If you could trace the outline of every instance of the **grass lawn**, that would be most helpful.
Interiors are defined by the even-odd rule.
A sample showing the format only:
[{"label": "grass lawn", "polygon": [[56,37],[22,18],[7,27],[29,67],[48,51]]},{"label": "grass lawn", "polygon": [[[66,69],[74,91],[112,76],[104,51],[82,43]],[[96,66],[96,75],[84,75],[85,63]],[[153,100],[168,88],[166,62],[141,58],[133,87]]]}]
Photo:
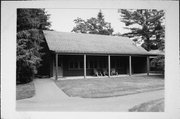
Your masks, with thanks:
[{"label": "grass lawn", "polygon": [[125,77],[107,78],[83,79],[65,80],[63,80],[55,81],[57,86],[61,89],[69,96],[75,97],[92,98],[98,98],[109,97],[125,95],[143,92],[149,91],[156,90],[164,89],[164,80],[162,77],[158,76],[129,76]]},{"label": "grass lawn", "polygon": [[155,100],[143,103],[139,105],[132,107],[134,108],[129,109],[130,112],[164,112],[164,99],[157,99],[159,100]]},{"label": "grass lawn", "polygon": [[16,87],[16,100],[17,100],[33,97],[35,94],[35,90],[34,83],[32,82],[25,84],[18,84]]}]

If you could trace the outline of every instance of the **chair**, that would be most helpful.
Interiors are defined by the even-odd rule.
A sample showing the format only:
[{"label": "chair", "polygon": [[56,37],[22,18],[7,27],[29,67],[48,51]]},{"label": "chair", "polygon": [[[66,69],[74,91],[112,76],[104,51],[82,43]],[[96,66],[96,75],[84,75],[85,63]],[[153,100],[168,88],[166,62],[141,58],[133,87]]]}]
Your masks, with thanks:
[{"label": "chair", "polygon": [[102,71],[103,76],[109,75],[108,74],[108,72],[106,68],[103,68]]},{"label": "chair", "polygon": [[96,76],[102,76],[101,72],[96,69],[93,69],[93,74]]},{"label": "chair", "polygon": [[114,69],[116,68],[112,68],[111,71],[111,75],[118,75],[118,72]]}]

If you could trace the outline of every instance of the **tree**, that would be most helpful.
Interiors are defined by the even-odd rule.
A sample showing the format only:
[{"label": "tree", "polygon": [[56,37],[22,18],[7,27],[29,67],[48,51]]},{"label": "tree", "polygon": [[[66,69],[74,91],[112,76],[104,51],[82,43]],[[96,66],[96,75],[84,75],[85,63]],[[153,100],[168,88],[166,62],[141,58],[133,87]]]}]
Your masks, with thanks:
[{"label": "tree", "polygon": [[[138,40],[137,36],[138,37],[142,37],[141,38],[142,41],[143,39],[144,43],[142,46],[148,51],[149,51],[152,49],[159,49],[163,50],[164,44],[164,29],[165,29],[163,24],[164,16],[164,11],[162,10],[148,9],[150,10],[146,9],[130,10],[122,9],[121,12],[121,21],[124,22],[127,27],[125,28],[130,30],[131,31],[122,35],[130,37],[137,37],[133,40]],[[139,27],[135,27],[135,25],[137,26]]]},{"label": "tree", "polygon": [[100,11],[97,16],[97,18],[92,17],[92,18],[85,20],[84,20],[80,18],[75,19],[74,21],[76,25],[73,29],[72,32],[81,33],[97,34],[106,35],[112,35],[113,31],[113,28],[111,28],[111,24],[107,22],[106,23],[103,15],[101,11]]},{"label": "tree", "polygon": [[[127,27],[125,27],[131,31],[122,35],[127,36],[132,38],[136,41],[140,39],[138,38],[139,36],[141,41],[142,40],[145,42],[141,45],[148,51],[149,51],[153,49],[158,49],[163,51],[164,50],[164,46],[165,28],[163,24],[164,16],[164,11],[162,10],[157,11],[159,10],[149,9],[151,10],[146,9],[130,10],[122,9],[121,12],[122,22],[124,22]],[[156,67],[164,72],[164,56],[158,56],[158,57],[153,60],[152,60],[151,64],[155,65]],[[135,25],[137,25],[140,27],[135,27]],[[130,26],[132,27],[129,27]]]},{"label": "tree", "polygon": [[43,30],[48,30],[50,26],[50,22],[48,20],[49,16],[45,11],[45,9],[17,9],[17,59],[16,57],[17,68],[16,72],[17,78],[17,83],[26,83],[32,80],[35,73],[36,74],[37,73],[37,69],[40,65],[42,53],[40,52],[42,48],[41,45],[41,44],[43,41],[44,37],[42,31]]},{"label": "tree", "polygon": [[24,30],[35,29],[44,30],[48,30],[51,24],[50,23],[48,20],[50,15],[45,12],[45,9],[17,9],[17,32]]}]

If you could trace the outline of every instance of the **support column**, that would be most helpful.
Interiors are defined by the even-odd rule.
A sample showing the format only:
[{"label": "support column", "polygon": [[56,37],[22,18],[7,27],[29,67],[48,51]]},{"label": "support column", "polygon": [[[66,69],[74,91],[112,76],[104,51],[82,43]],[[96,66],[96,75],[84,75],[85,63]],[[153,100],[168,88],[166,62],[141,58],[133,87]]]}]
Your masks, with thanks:
[{"label": "support column", "polygon": [[108,55],[108,77],[110,77],[111,73],[110,75],[111,65],[110,63],[111,63],[110,59],[110,55]]},{"label": "support column", "polygon": [[58,54],[56,52],[56,59],[55,57],[56,66],[55,70],[56,70],[55,76],[55,80],[58,80]]},{"label": "support column", "polygon": [[150,68],[149,56],[147,56],[147,76],[149,76]]},{"label": "support column", "polygon": [[84,78],[86,78],[86,54],[84,54]]},{"label": "support column", "polygon": [[132,60],[130,55],[129,57],[129,74],[131,77],[132,73]]}]

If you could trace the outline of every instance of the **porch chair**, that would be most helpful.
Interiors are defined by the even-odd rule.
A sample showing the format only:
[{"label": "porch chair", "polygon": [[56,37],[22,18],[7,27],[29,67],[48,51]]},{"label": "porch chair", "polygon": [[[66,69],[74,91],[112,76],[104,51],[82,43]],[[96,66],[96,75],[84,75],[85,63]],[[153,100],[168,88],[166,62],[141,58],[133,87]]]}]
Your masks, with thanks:
[{"label": "porch chair", "polygon": [[102,76],[101,71],[100,73],[97,69],[93,69],[93,74],[96,76]]},{"label": "porch chair", "polygon": [[108,74],[108,72],[106,68],[103,68],[102,71],[103,76],[109,75]]},{"label": "porch chair", "polygon": [[118,75],[118,72],[114,69],[116,68],[112,68],[111,71],[111,75]]}]

